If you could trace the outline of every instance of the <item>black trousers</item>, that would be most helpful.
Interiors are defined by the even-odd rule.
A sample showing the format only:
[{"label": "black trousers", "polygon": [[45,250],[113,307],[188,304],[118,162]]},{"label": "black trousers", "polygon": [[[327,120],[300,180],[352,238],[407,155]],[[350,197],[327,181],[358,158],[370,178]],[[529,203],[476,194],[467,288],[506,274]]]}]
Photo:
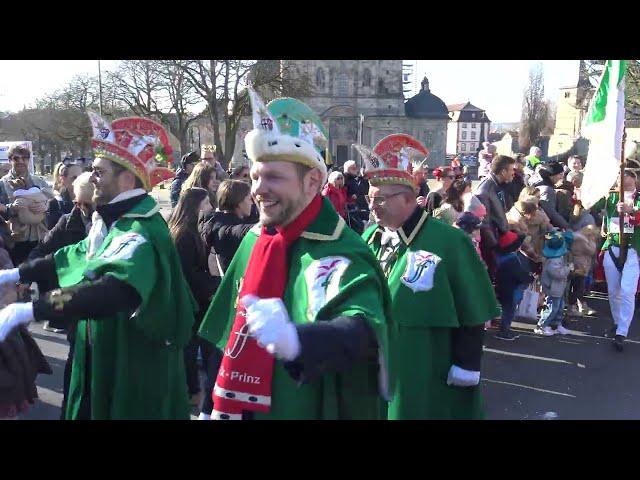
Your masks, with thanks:
[{"label": "black trousers", "polygon": [[30,252],[38,245],[38,241],[24,241],[22,242],[16,242],[13,248],[9,252],[12,261],[15,267],[17,267],[26,260]]},{"label": "black trousers", "polygon": [[190,396],[197,394],[201,391],[198,372],[197,357],[199,346],[198,336],[194,335],[184,349],[184,359],[188,392]]},{"label": "black trousers", "polygon": [[200,412],[210,415],[213,408],[213,400],[212,395],[216,380],[217,375],[221,364],[223,355],[221,350],[209,342],[201,338],[200,346],[205,367],[206,377],[204,388],[204,396]]},{"label": "black trousers", "polygon": [[570,279],[570,285],[568,295],[568,301],[569,305],[575,305],[577,300],[583,301],[583,299],[585,292],[585,283],[586,277],[581,275],[572,275]]}]

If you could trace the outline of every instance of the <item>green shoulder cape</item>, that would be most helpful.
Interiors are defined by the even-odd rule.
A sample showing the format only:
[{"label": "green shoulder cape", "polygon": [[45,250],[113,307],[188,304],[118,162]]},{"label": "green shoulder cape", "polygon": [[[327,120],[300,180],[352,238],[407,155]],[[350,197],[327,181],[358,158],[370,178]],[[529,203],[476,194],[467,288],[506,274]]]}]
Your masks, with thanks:
[{"label": "green shoulder cape", "polygon": [[54,256],[60,287],[69,287],[110,274],[134,287],[142,299],[141,306],[130,316],[123,312],[111,318],[85,319],[78,322],[71,381],[66,416],[67,420],[77,418],[87,373],[86,356],[89,347],[91,351],[91,419],[189,419],[189,413],[183,351],[191,335],[197,305],[184,278],[179,258],[157,204],[149,196],[115,222],[101,246],[89,260],[86,255],[88,239],[58,250]]}]

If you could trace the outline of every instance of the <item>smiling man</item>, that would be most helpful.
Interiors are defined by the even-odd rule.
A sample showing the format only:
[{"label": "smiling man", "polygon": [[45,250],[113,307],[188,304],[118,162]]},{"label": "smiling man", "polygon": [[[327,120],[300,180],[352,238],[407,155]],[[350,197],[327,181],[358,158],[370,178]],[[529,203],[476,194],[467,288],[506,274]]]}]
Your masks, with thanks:
[{"label": "smiling man", "polygon": [[[393,163],[394,151],[372,151],[359,145],[358,149],[364,154],[370,186],[368,199],[375,222],[363,235],[379,262],[386,277],[391,295],[393,327],[389,340],[391,356],[391,398],[388,411],[388,419],[482,419],[482,412],[479,386],[484,328],[484,322],[498,314],[496,299],[487,273],[470,240],[464,232],[429,216],[423,208],[416,204],[415,195],[418,186],[409,171],[401,170]],[[398,135],[397,147],[401,147],[404,136]]]},{"label": "smiling man", "polygon": [[[383,405],[378,382],[386,369],[384,362],[387,336],[385,307],[388,296],[383,277],[374,258],[358,236],[319,194],[327,175],[316,141],[323,126],[307,105],[292,99],[275,99],[267,109],[251,90],[254,128],[245,138],[247,154],[251,161],[252,192],[260,212],[260,222],[244,239],[230,265],[203,321],[200,334],[223,350],[224,355],[214,389],[212,419],[379,419]],[[313,136],[299,134],[305,131],[317,132]]]},{"label": "smiling man", "polygon": [[[153,185],[173,175],[169,170],[156,167],[156,159],[168,150],[169,145],[160,141],[167,136],[162,126],[145,118],[127,118],[114,121],[112,126],[92,113],[95,135],[92,141],[95,157],[91,179],[95,186],[93,200],[97,206],[87,238],[45,257],[22,264],[19,268],[0,271],[0,284],[18,281],[54,285],[54,289],[33,302],[11,304],[0,311],[0,342],[17,326],[38,319],[77,321],[71,377],[65,415],[65,419],[189,419],[189,411],[183,349],[191,336],[196,305],[184,279],[180,262],[157,204],[147,193]],[[155,156],[145,152],[150,145],[155,147]]]}]

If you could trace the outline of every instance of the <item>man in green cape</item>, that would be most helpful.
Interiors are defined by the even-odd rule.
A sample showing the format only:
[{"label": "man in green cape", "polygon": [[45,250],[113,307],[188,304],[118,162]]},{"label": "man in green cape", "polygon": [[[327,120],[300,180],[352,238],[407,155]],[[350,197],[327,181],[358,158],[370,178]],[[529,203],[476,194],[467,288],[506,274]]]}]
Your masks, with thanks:
[{"label": "man in green cape", "polygon": [[18,325],[41,319],[77,321],[77,333],[65,419],[190,419],[183,354],[183,349],[190,338],[196,304],[184,279],[178,257],[157,204],[147,193],[156,182],[170,177],[170,171],[155,166],[170,152],[163,127],[151,120],[140,118],[121,119],[109,124],[94,114],[90,114],[94,129],[93,145],[95,156],[92,179],[95,186],[94,200],[97,206],[88,237],[76,244],[65,247],[46,257],[22,264],[18,269],[0,271],[0,282],[50,282],[58,287],[33,302],[11,304],[0,311],[0,339]]},{"label": "man in green cape", "polygon": [[390,352],[391,399],[388,410],[388,419],[478,419],[483,417],[479,383],[485,321],[498,315],[497,302],[487,273],[469,238],[463,232],[427,215],[415,202],[415,184],[410,173],[410,163],[401,161],[407,150],[404,145],[413,145],[418,141],[406,135],[398,135],[394,139],[383,141],[373,151],[358,145],[367,165],[366,174],[370,182],[369,203],[376,223],[364,232],[363,237],[379,260],[390,289],[393,325],[389,340]]},{"label": "man in green cape", "polygon": [[321,127],[312,111],[305,105],[292,99],[277,99],[266,108],[254,92],[250,91],[254,116],[254,128],[245,139],[246,152],[251,160],[252,192],[260,210],[260,223],[245,237],[229,267],[202,323],[199,335],[221,347],[224,355],[214,390],[212,419],[380,419],[384,403],[380,393],[381,384],[385,384],[388,294],[382,273],[367,247],[319,193],[326,180],[326,167],[315,143],[320,137]]}]

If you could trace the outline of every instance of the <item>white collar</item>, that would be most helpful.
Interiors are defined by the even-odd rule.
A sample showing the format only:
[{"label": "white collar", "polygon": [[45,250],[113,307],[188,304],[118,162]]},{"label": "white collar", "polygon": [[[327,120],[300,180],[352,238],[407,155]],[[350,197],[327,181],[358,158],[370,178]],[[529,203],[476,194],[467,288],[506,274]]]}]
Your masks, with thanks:
[{"label": "white collar", "polygon": [[111,204],[126,200],[137,196],[142,195],[147,193],[145,189],[139,188],[134,188],[136,189],[129,190],[121,193],[108,203]]}]

